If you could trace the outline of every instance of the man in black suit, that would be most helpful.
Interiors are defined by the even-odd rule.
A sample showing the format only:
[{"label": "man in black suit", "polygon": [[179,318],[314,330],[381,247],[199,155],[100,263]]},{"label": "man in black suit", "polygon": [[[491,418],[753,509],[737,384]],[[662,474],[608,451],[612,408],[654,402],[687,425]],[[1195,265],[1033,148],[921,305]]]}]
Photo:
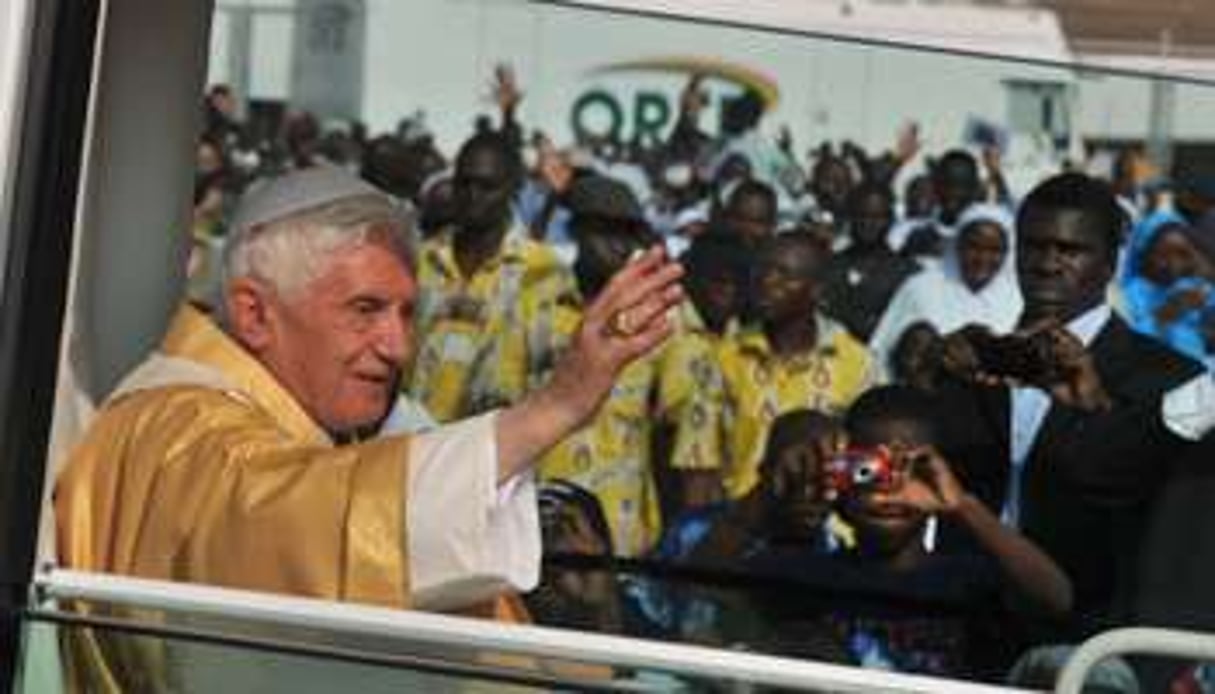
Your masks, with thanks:
[{"label": "man in black suit", "polygon": [[965,328],[946,339],[945,364],[951,378],[940,394],[946,457],[955,463],[964,485],[1040,546],[1067,572],[1075,587],[1076,620],[1057,636],[1080,636],[1117,623],[1125,614],[1124,600],[1134,588],[1134,563],[1146,515],[1175,455],[1209,429],[1215,404],[1215,388],[1200,366],[1153,339],[1135,333],[1111,311],[1106,299],[1126,221],[1112,191],[1106,184],[1080,174],[1062,174],[1040,184],[1023,202],[1017,217],[1017,273],[1026,306],[1016,334],[1000,339],[979,328]]}]

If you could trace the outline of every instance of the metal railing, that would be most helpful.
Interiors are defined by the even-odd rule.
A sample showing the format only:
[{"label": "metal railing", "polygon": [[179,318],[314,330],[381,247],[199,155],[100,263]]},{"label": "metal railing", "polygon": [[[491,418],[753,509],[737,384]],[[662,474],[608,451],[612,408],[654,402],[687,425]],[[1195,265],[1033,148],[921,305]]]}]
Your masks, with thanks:
[{"label": "metal railing", "polygon": [[54,569],[48,569],[35,578],[36,601],[30,616],[54,621],[71,614],[58,608],[56,601],[85,601],[201,617],[228,618],[240,622],[326,632],[365,641],[370,637],[426,646],[428,651],[451,649],[452,653],[476,650],[575,663],[607,665],[616,668],[660,672],[670,675],[812,691],[946,694],[971,693],[1007,694],[1021,690],[953,680],[878,671],[734,651],[532,626],[505,624],[465,618],[203,586]]},{"label": "metal railing", "polygon": [[1107,658],[1131,654],[1163,656],[1186,660],[1215,661],[1215,635],[1177,630],[1139,627],[1112,630],[1098,635],[1081,644],[1068,660],[1058,679],[1055,690],[1056,694],[1079,694],[1091,670]]}]

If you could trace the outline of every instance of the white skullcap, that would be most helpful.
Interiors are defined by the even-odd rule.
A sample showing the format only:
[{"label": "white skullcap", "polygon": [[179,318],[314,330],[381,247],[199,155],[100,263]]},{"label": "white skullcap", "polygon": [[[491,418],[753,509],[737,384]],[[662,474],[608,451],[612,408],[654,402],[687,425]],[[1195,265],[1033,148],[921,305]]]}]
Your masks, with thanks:
[{"label": "white skullcap", "polygon": [[232,234],[242,234],[255,227],[286,218],[308,210],[345,199],[368,196],[380,196],[391,200],[390,196],[376,187],[344,169],[333,166],[317,166],[292,171],[285,174],[256,181],[241,197],[231,220],[230,227]]}]

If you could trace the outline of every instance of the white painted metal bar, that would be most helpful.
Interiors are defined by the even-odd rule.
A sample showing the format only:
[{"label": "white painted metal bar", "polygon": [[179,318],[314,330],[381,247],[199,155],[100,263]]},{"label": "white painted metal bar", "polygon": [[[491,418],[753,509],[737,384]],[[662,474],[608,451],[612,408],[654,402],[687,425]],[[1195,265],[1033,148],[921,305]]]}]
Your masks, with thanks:
[{"label": "white painted metal bar", "polygon": [[10,0],[0,3],[0,283],[5,272],[12,204],[12,187],[15,179],[19,145],[20,118],[25,102],[27,64],[30,56],[29,49],[34,2],[30,0]]},{"label": "white painted metal bar", "polygon": [[1215,661],[1215,635],[1203,633],[1154,628],[1134,627],[1107,631],[1082,643],[1068,660],[1056,684],[1056,694],[1079,694],[1091,669],[1107,658],[1117,656],[1131,654],[1165,656],[1184,660]]},{"label": "white painted metal bar", "polygon": [[1004,694],[1025,691],[967,682],[886,672],[717,649],[541,627],[503,624],[463,618],[212,587],[52,569],[39,574],[34,583],[43,609],[54,609],[48,601],[75,599],[174,612],[377,637],[463,649],[512,653],[541,658],[601,664],[704,678],[738,681],[759,685],[834,692],[953,694]]}]

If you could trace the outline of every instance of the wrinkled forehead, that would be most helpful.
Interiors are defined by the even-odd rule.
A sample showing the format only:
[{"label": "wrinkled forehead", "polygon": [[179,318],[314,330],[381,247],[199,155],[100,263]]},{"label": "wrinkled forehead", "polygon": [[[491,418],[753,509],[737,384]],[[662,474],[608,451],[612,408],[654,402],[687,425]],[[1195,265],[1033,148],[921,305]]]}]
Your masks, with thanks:
[{"label": "wrinkled forehead", "polygon": [[341,275],[357,284],[366,286],[386,282],[405,282],[412,286],[416,281],[414,259],[411,248],[388,228],[381,230],[374,227],[361,237],[353,237],[334,247],[317,259],[319,270],[313,280],[332,279],[336,275]]}]

